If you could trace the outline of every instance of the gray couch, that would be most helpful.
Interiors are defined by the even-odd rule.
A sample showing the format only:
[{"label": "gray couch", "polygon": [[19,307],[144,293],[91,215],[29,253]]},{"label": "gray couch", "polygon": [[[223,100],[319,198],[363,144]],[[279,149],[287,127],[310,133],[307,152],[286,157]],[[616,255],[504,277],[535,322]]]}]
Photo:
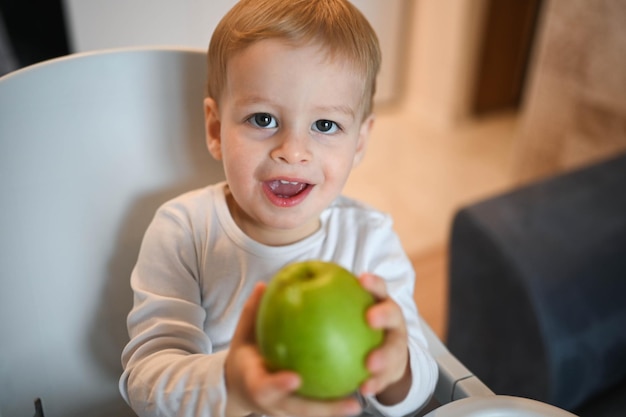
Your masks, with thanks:
[{"label": "gray couch", "polygon": [[626,416],[626,154],[575,171],[562,174],[462,208],[455,216],[450,235],[449,296],[450,304],[447,343],[451,352],[496,393],[527,397],[553,404],[583,416]]}]

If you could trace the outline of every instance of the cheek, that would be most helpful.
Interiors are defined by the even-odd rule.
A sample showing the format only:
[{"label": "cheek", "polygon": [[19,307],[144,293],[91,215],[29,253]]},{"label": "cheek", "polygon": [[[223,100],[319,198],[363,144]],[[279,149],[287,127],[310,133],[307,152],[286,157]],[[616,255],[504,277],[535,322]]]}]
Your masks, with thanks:
[{"label": "cheek", "polygon": [[252,179],[253,175],[253,169],[251,166],[251,162],[249,158],[241,157],[232,157],[233,155],[231,153],[230,158],[226,157],[224,159],[224,168],[226,176],[229,182],[233,183],[236,182],[237,186],[241,186],[241,184]]},{"label": "cheek", "polygon": [[337,187],[343,187],[352,169],[353,165],[354,153],[347,150],[343,150],[345,151],[333,153],[333,156],[327,157],[325,175],[327,180],[331,180],[335,183]]},{"label": "cheek", "polygon": [[225,173],[229,183],[231,183],[233,187],[241,187],[243,179],[250,178],[252,173],[250,172],[252,161],[250,157],[243,147],[237,146],[237,144],[230,141],[224,141],[222,144],[222,159]]}]

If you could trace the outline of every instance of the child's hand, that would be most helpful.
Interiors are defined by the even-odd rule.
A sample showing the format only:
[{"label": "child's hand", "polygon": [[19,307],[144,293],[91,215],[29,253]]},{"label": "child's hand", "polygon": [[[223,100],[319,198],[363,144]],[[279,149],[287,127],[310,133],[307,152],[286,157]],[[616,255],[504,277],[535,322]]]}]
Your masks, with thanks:
[{"label": "child's hand", "polygon": [[355,398],[348,398],[335,401],[319,401],[309,400],[295,395],[295,391],[299,387],[300,379],[296,373],[287,371],[269,373],[266,369],[255,342],[255,317],[265,285],[258,283],[243,309],[237,328],[233,337],[225,364],[225,372],[227,395],[226,413],[228,417],[242,416],[254,413],[277,416],[298,416],[302,417],[313,416],[317,417],[346,416],[359,414],[361,410],[359,403]]},{"label": "child's hand", "polygon": [[365,273],[359,278],[361,285],[375,296],[378,302],[367,311],[367,321],[371,327],[385,330],[385,336],[383,344],[368,355],[366,366],[372,376],[362,384],[360,392],[364,395],[377,395],[377,399],[382,403],[388,405],[393,405],[403,400],[409,391],[412,379],[410,370],[407,340],[407,331],[402,310],[388,295],[385,281],[379,277]]}]

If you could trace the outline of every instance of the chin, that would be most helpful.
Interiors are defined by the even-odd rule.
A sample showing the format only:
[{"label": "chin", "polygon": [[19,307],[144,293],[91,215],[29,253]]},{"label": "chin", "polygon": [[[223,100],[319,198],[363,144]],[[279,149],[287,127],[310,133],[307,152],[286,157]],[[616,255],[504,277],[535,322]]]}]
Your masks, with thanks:
[{"label": "chin", "polygon": [[296,233],[301,230],[304,233],[311,234],[319,228],[319,215],[313,218],[309,217],[305,219],[298,216],[282,216],[280,214],[271,216],[264,222],[265,227],[281,232],[292,232]]}]

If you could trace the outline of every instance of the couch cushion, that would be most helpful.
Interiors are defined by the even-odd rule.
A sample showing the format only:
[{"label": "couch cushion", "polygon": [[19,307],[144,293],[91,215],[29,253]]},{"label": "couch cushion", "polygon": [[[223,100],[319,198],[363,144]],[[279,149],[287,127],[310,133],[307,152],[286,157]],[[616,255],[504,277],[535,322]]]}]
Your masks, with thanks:
[{"label": "couch cushion", "polygon": [[462,209],[454,219],[451,238],[450,281],[450,306],[448,343],[450,350],[498,394],[521,395],[549,402],[570,410],[626,378],[626,154],[617,158],[533,184]]}]

